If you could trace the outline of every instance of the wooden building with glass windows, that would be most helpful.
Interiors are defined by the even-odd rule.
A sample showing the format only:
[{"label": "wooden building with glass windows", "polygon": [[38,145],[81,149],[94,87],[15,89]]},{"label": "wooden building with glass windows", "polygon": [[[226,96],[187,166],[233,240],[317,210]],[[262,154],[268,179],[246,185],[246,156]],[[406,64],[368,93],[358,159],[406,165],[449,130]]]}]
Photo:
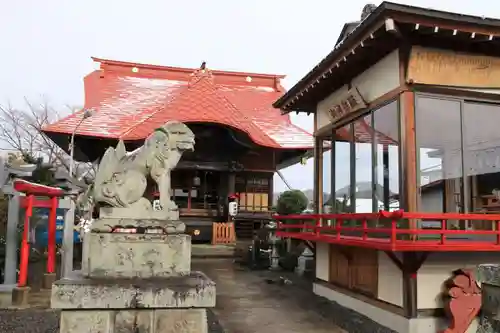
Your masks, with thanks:
[{"label": "wooden building with glass windows", "polygon": [[[273,105],[285,112],[303,112],[314,115],[315,131],[315,170],[314,174],[316,215],[286,218],[305,222],[294,226],[280,225],[280,236],[306,240],[316,244],[316,293],[357,311],[398,332],[435,332],[446,325],[443,315],[443,286],[456,269],[469,268],[481,263],[499,263],[500,239],[500,133],[496,119],[500,120],[500,20],[471,16],[384,2],[379,7],[365,9],[361,21],[346,24],[334,49],[302,79]],[[323,197],[324,187],[331,187],[333,212],[325,215]],[[331,142],[331,163],[324,164],[324,141]],[[467,332],[475,332],[474,323]]]},{"label": "wooden building with glass windows", "polygon": [[[181,219],[185,222],[194,241],[210,241],[213,237],[213,222],[228,222],[228,197],[236,196],[240,207],[236,219],[236,234],[241,238],[252,238],[253,228],[259,228],[262,222],[271,219],[273,200],[273,176],[277,170],[299,162],[304,155],[310,155],[313,148],[313,136],[292,123],[289,116],[272,107],[272,103],[285,92],[281,84],[282,75],[211,70],[204,64],[199,68],[184,68],[152,65],[93,58],[100,67],[84,77],[85,95],[85,108],[43,128],[43,132],[63,149],[67,151],[71,135],[75,135],[75,159],[82,161],[98,161],[109,146],[115,146],[120,139],[124,141],[128,151],[132,151],[143,144],[145,138],[160,126],[170,120],[185,122],[195,134],[195,151],[185,153],[171,176],[172,196],[178,207]],[[91,110],[92,116],[82,119],[84,110]],[[151,196],[154,200],[155,189],[151,189]]]}]

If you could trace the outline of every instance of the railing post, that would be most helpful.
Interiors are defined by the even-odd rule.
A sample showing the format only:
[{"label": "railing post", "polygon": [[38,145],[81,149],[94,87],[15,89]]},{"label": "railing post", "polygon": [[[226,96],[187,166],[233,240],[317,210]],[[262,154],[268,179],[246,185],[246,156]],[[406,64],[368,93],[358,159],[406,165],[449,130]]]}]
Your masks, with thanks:
[{"label": "railing post", "polygon": [[367,238],[367,219],[365,219],[367,218],[363,219],[362,223],[362,227],[363,231],[362,232],[362,236],[363,240],[366,240]]},{"label": "railing post", "polygon": [[440,233],[441,235],[440,240],[440,244],[445,244],[446,239],[446,235],[445,233],[447,229],[447,221],[448,220],[445,219],[441,220],[441,229]]},{"label": "railing post", "polygon": [[343,220],[342,218],[337,218],[336,223],[336,229],[337,235],[336,233],[336,238],[339,239],[341,238],[341,232],[342,228]]},{"label": "railing post", "polygon": [[394,217],[391,221],[391,247],[394,248],[395,248],[397,237],[397,221]]},{"label": "railing post", "polygon": [[318,236],[319,236],[320,232],[319,227],[321,227],[321,217],[317,217],[316,220],[315,228],[314,232],[315,230],[315,235]]}]

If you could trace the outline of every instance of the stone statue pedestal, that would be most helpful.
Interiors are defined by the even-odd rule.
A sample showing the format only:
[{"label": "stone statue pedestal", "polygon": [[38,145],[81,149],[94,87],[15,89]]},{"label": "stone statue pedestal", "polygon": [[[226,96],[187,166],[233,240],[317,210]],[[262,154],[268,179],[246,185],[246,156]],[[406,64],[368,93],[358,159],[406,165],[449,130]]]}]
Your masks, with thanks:
[{"label": "stone statue pedestal", "polygon": [[481,314],[479,326],[477,332],[486,333],[491,333],[500,332],[500,265],[496,264],[486,264],[478,266],[478,279],[481,283],[482,295]]},{"label": "stone statue pedestal", "polygon": [[[113,219],[109,216],[95,222],[90,233],[86,235],[84,242],[82,271],[76,272],[68,278],[53,283],[51,302],[52,309],[61,309],[60,333],[115,333],[119,332],[150,333],[208,333],[206,313],[206,308],[215,307],[215,283],[201,272],[191,272],[191,241],[190,236],[180,233],[169,234],[165,232],[175,226],[182,231],[182,222],[176,221]],[[145,233],[121,233],[116,231],[130,230],[134,228]]]}]

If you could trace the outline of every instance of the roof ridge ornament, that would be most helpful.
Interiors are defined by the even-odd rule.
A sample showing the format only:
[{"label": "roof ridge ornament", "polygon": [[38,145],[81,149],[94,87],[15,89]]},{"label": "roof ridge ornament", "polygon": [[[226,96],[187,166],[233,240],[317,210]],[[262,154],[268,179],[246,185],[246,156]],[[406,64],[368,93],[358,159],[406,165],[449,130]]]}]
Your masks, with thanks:
[{"label": "roof ridge ornament", "polygon": [[361,21],[365,20],[371,13],[375,11],[377,7],[375,4],[370,3],[368,4],[367,4],[363,7],[361,15]]}]

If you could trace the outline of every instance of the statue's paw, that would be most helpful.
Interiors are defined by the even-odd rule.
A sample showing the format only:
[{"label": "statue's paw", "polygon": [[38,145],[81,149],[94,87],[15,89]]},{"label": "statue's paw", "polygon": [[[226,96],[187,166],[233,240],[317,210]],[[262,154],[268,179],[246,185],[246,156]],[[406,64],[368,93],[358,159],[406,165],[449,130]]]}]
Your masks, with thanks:
[{"label": "statue's paw", "polygon": [[169,201],[165,203],[161,203],[161,209],[164,210],[170,211],[173,210],[177,210],[178,208],[174,201]]},{"label": "statue's paw", "polygon": [[152,205],[148,199],[144,198],[140,198],[139,200],[130,205],[130,207],[137,209],[142,210],[152,211],[153,209]]}]

